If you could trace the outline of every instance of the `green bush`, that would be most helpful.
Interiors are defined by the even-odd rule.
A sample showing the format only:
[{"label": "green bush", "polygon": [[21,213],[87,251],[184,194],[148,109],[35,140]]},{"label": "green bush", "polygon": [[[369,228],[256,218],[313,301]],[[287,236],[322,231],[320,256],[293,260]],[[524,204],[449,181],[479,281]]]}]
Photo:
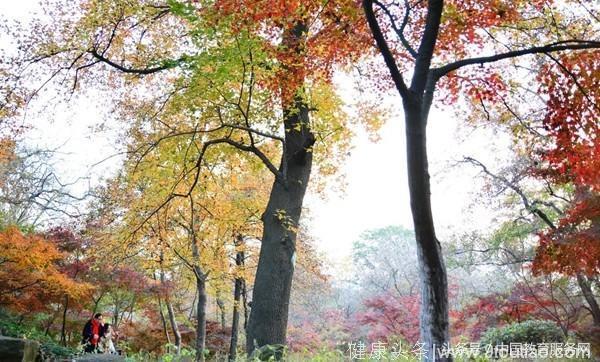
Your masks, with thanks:
[{"label": "green bush", "polygon": [[5,311],[0,310],[0,335],[17,338],[22,338],[36,341],[40,343],[40,350],[43,360],[53,360],[72,356],[78,352],[76,349],[62,346],[51,337],[36,328],[19,322],[15,316],[11,315]]},{"label": "green bush", "polygon": [[253,361],[279,361],[283,359],[287,352],[286,346],[281,344],[273,344],[271,345],[266,345],[259,348],[255,349],[250,358]]},{"label": "green bush", "polygon": [[550,321],[538,320],[530,320],[519,323],[515,323],[499,328],[490,328],[485,332],[480,341],[481,345],[508,345],[511,343],[527,343],[531,344],[548,343],[559,343],[564,342],[564,336],[560,328],[554,323]]}]

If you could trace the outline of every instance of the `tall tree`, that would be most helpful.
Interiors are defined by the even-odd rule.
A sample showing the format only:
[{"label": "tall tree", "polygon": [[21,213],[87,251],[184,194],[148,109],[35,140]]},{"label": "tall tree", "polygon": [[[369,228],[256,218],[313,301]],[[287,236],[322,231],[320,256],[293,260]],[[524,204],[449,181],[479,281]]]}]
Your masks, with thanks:
[{"label": "tall tree", "polygon": [[[269,344],[285,344],[291,290],[295,261],[297,232],[302,211],[304,196],[308,187],[313,165],[313,154],[321,148],[315,143],[326,142],[315,121],[310,119],[311,103],[311,84],[323,82],[330,83],[333,66],[359,57],[367,49],[363,45],[365,24],[359,15],[358,9],[352,1],[310,2],[290,1],[275,4],[257,1],[224,1],[219,4],[221,11],[230,14],[242,24],[241,28],[256,34],[267,34],[266,40],[277,44],[273,50],[280,64],[277,81],[271,84],[279,91],[283,120],[282,154],[266,209],[262,216],[263,230],[261,249],[252,298],[252,304],[247,332],[246,352],[251,353],[255,348]],[[342,39],[352,35],[357,42],[351,43]],[[330,118],[327,127],[337,122]],[[313,112],[311,116],[318,120],[319,115]],[[251,15],[248,20],[248,8]]]},{"label": "tall tree", "polygon": [[[600,44],[594,37],[597,33],[587,20],[594,13],[569,11],[551,2],[499,1],[471,2],[434,0],[424,1],[386,2],[363,0],[362,4],[374,39],[388,69],[395,87],[402,100],[406,135],[409,191],[421,270],[421,340],[427,348],[426,360],[436,360],[435,348],[449,343],[448,298],[447,277],[440,244],[436,236],[431,206],[431,193],[426,140],[427,123],[437,87],[447,90],[447,101],[455,100],[459,91],[464,91],[480,102],[491,100],[506,87],[496,72],[485,66],[494,62],[504,66],[528,55],[549,54],[566,51],[599,48]],[[562,21],[551,21],[553,13],[562,13]],[[475,55],[482,49],[496,52],[489,55]],[[403,73],[411,71],[410,83],[405,82]],[[535,27],[540,18],[543,25]]]},{"label": "tall tree", "polygon": [[[117,114],[124,119],[133,120],[129,135],[141,142],[141,147],[128,150],[142,158],[150,157],[159,144],[175,138],[187,139],[187,146],[178,149],[185,161],[180,173],[162,193],[166,200],[146,215],[145,221],[176,198],[187,199],[203,181],[204,170],[223,148],[230,148],[241,154],[254,157],[274,177],[269,201],[263,214],[262,248],[253,297],[256,301],[250,316],[248,349],[253,350],[255,344],[284,343],[292,275],[296,232],[314,162],[325,175],[336,169],[349,144],[348,116],[342,111],[342,105],[332,88],[331,78],[335,64],[348,63],[368,51],[366,25],[355,2],[346,0],[330,2],[313,1],[307,2],[293,1],[274,4],[254,1],[120,1],[109,3],[83,0],[77,3],[75,15],[65,11],[50,23],[41,22],[31,27],[37,30],[27,34],[13,34],[22,46],[23,53],[7,62],[13,71],[7,81],[17,89],[25,88],[38,78],[48,76],[29,91],[28,101],[34,100],[41,87],[55,86],[68,95],[91,86],[107,86],[116,95]],[[51,12],[74,6],[59,0],[49,8]],[[27,69],[32,65],[42,69],[35,78]],[[346,42],[348,35],[360,42]],[[70,87],[62,87],[67,79],[71,80]],[[372,117],[365,117],[366,122],[377,121]]]}]

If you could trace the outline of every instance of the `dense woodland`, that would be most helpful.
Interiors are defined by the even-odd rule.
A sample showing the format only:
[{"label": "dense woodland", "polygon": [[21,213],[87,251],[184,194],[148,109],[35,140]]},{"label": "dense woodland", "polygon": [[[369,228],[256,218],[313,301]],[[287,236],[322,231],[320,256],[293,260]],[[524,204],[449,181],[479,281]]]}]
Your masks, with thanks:
[{"label": "dense woodland", "polygon": [[[581,0],[321,0],[317,1],[197,0],[47,0],[33,19],[3,21],[0,65],[0,334],[38,340],[48,361],[79,354],[82,326],[100,311],[117,333],[113,342],[132,360],[176,360],[191,356],[196,360],[462,360],[461,355],[440,355],[438,347],[530,343],[546,343],[589,344],[592,358],[600,355],[600,2]],[[344,272],[331,269],[318,244],[323,240],[309,227],[305,194],[326,195],[343,184],[344,163],[359,132],[376,140],[384,123],[402,123],[406,134],[392,135],[407,146],[404,153],[387,155],[382,164],[392,169],[406,158],[412,227],[391,226],[364,231],[358,239],[345,241],[352,252]],[[427,136],[430,109],[460,120],[463,134],[482,127],[510,138],[511,148],[503,163],[488,163],[468,154],[450,166],[474,173],[485,187],[473,190],[475,202],[495,215],[493,226],[458,225],[451,237],[438,238],[431,203],[444,204],[444,196],[430,191],[437,173],[430,176]],[[99,103],[105,112],[96,129],[116,128],[119,135],[106,162],[117,162],[117,171],[92,182],[83,173],[74,182],[57,170],[58,151],[30,143],[27,134],[54,115],[53,108],[81,101]],[[355,100],[341,95],[340,76],[355,88]]]}]

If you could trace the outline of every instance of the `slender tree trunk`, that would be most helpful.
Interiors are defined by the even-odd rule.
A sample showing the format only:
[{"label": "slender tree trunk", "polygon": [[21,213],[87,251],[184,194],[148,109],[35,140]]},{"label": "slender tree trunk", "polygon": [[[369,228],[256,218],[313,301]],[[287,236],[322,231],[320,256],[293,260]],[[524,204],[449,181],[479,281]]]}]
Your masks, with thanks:
[{"label": "slender tree trunk", "polygon": [[191,306],[189,316],[188,314],[188,319],[192,319],[194,317],[197,310],[196,308],[197,302],[197,291],[196,289],[194,296]]},{"label": "slender tree trunk", "polygon": [[201,362],[205,361],[204,353],[206,342],[206,309],[207,305],[206,282],[208,276],[208,272],[204,272],[201,262],[200,244],[197,235],[197,230],[196,226],[198,217],[195,212],[193,196],[189,196],[191,214],[190,223],[188,230],[192,252],[193,260],[191,267],[195,277],[197,289],[197,309],[196,344],[196,361]]},{"label": "slender tree trunk", "polygon": [[[165,303],[167,310],[169,320],[175,340],[176,352],[178,356],[181,351],[181,336],[175,316],[174,310],[171,301],[170,302],[169,290],[166,290],[165,297]],[[164,269],[163,270],[164,255],[162,249],[160,252],[160,257],[159,261],[160,265],[160,281],[164,288],[166,283]]]},{"label": "slender tree trunk", "polygon": [[229,361],[235,361],[237,353],[239,327],[240,309],[241,293],[242,281],[236,278],[234,290],[234,302],[232,319],[231,336],[229,352]]},{"label": "slender tree trunk", "polygon": [[242,292],[241,290],[242,296],[242,304],[244,312],[244,322],[243,326],[244,330],[247,330],[249,315],[248,303],[247,296],[247,287],[246,282],[247,281],[243,280],[242,285]]},{"label": "slender tree trunk", "polygon": [[[284,113],[285,143],[280,170],[282,177],[277,177],[273,185],[266,211],[262,214],[263,232],[259,261],[256,274],[247,333],[247,351],[250,356],[255,348],[270,344],[285,344],[290,294],[294,268],[296,235],[302,209],[304,197],[308,185],[312,163],[312,155],[311,148],[316,139],[310,130],[308,108],[301,95],[302,84],[297,82],[290,82],[296,88],[285,90],[293,95],[289,100],[284,99]],[[283,43],[290,49],[295,49],[300,54],[306,31],[304,24],[298,24],[284,32]]]},{"label": "slender tree trunk", "polygon": [[[239,329],[240,309],[241,305],[240,305],[242,294],[244,281],[243,276],[238,274],[235,279],[234,292],[234,298],[231,333],[231,338],[229,352],[229,361],[235,361],[237,354],[238,337]],[[244,263],[244,251],[241,250],[236,253],[236,270],[239,274],[242,271]],[[236,242],[236,246],[238,246],[243,242],[243,238],[240,236]]]},{"label": "slender tree trunk", "polygon": [[66,331],[66,321],[68,309],[69,301],[69,297],[65,295],[65,301],[63,313],[62,318],[61,334],[61,338],[60,341],[63,346],[67,346]]},{"label": "slender tree trunk", "polygon": [[[136,302],[136,295],[134,294],[129,308],[128,315],[128,319],[131,323],[133,316],[133,312]],[[121,323],[124,315],[124,313],[122,313],[122,317],[120,321],[119,320],[119,324]]]},{"label": "slender tree trunk", "polygon": [[181,334],[179,330],[177,321],[176,320],[174,310],[172,304],[168,298],[167,299],[166,297],[165,302],[167,309],[169,320],[175,340],[175,344],[177,349],[177,355],[179,355],[181,351]]},{"label": "slender tree trunk", "polygon": [[584,275],[577,273],[577,279],[579,286],[588,305],[593,318],[594,324],[596,326],[600,326],[600,308],[591,288],[590,283]]},{"label": "slender tree trunk", "polygon": [[158,297],[159,309],[160,316],[161,318],[161,322],[163,327],[163,331],[165,335],[167,343],[170,344],[171,344],[170,336],[168,332],[168,329],[167,324],[162,305],[162,302],[160,297]]},{"label": "slender tree trunk", "polygon": [[207,302],[206,285],[206,278],[200,267],[196,266],[195,268],[197,289],[198,293],[197,312],[196,344],[196,361],[200,362],[204,362],[204,351],[206,343],[206,306]]},{"label": "slender tree trunk", "polygon": [[100,302],[103,298],[105,293],[103,293],[96,299],[92,298],[92,299],[94,302],[94,306],[92,312],[92,318],[94,314],[96,314]]},{"label": "slender tree trunk", "polygon": [[226,313],[225,304],[223,300],[219,297],[217,297],[216,302],[218,309],[218,316],[220,320],[221,326],[222,329],[226,328]]},{"label": "slender tree trunk", "polygon": [[448,299],[448,291],[446,271],[440,244],[436,237],[431,207],[431,196],[426,143],[426,113],[424,116],[421,102],[404,101],[406,125],[407,155],[409,190],[411,203],[411,208],[417,243],[417,251],[420,269],[421,293],[420,342],[424,344],[428,354],[423,358],[430,361],[446,359],[437,355],[436,350],[442,348],[449,340]]},{"label": "slender tree trunk", "polygon": [[52,317],[48,323],[45,328],[45,332],[44,333],[46,336],[49,335],[49,332],[52,326],[53,325],[58,313],[60,313],[60,311],[58,309],[57,312],[53,313]]},{"label": "slender tree trunk", "polygon": [[121,313],[120,308],[120,301],[118,298],[115,302],[114,313],[113,312],[112,323],[116,329],[120,314]]}]

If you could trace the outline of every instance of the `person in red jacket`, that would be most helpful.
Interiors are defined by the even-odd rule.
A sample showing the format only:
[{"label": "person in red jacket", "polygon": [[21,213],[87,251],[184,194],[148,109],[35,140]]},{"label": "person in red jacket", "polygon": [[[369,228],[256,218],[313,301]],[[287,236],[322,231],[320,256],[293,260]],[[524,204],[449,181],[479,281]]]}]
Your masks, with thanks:
[{"label": "person in red jacket", "polygon": [[96,315],[85,324],[82,335],[82,344],[86,345],[84,349],[86,353],[92,353],[97,351],[100,339],[103,335],[103,327],[102,325],[103,317],[101,313],[97,313]]}]

